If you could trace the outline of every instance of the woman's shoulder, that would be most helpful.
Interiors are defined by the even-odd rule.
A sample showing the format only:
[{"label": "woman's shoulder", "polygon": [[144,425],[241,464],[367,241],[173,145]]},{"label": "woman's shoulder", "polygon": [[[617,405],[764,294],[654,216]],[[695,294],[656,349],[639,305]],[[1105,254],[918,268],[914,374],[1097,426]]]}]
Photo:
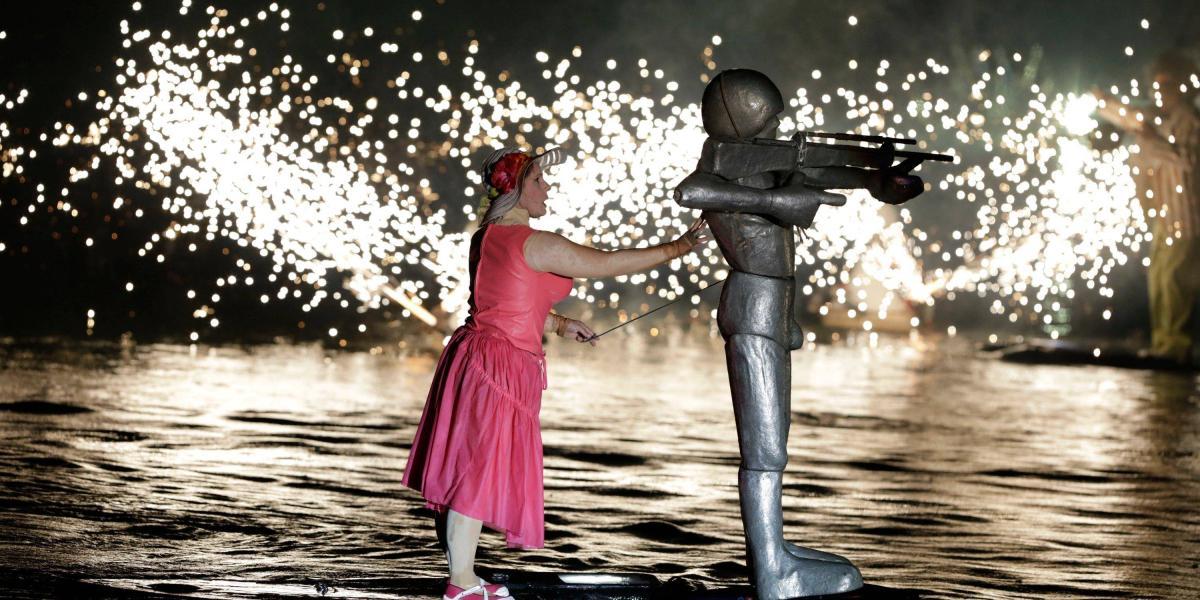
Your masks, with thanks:
[{"label": "woman's shoulder", "polygon": [[506,260],[518,260],[520,264],[529,267],[527,257],[530,241],[535,239],[535,234],[542,233],[525,224],[502,224],[496,223],[488,226],[490,242],[493,252],[498,252],[510,258]]},{"label": "woman's shoulder", "polygon": [[500,223],[499,222],[488,225],[489,228],[499,232],[511,235],[511,234],[526,233],[536,230],[527,224],[521,223]]},{"label": "woman's shoulder", "polygon": [[493,235],[504,239],[511,243],[518,243],[522,244],[540,231],[525,224],[494,224],[488,227],[494,231]]},{"label": "woman's shoulder", "polygon": [[555,242],[559,240],[564,240],[567,238],[556,232],[534,228],[526,224],[495,224],[490,227],[495,229],[498,234],[509,239],[516,239],[527,240],[533,238],[537,238],[543,241]]},{"label": "woman's shoulder", "polygon": [[564,235],[551,231],[530,228],[525,238],[528,243],[527,247],[532,246],[540,250],[561,250],[567,245],[573,245]]},{"label": "woman's shoulder", "polygon": [[529,228],[527,234],[523,237],[522,254],[527,265],[534,271],[543,272],[547,270],[543,266],[547,264],[547,259],[552,256],[558,255],[570,250],[571,242],[561,234],[554,232],[537,229]]}]

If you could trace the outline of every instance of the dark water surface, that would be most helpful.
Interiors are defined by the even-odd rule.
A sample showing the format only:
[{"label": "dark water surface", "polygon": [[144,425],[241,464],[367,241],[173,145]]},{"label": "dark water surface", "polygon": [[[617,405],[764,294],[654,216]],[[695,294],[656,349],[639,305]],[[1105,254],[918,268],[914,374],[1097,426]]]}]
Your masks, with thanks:
[{"label": "dark water surface", "polygon": [[[334,597],[428,597],[445,569],[427,513],[399,480],[434,364],[434,357],[335,353],[308,346],[230,348],[0,343],[0,575],[0,595],[46,594],[78,579],[183,593],[200,579],[232,596],[315,594],[314,581],[340,586]],[[1200,393],[1195,376],[1102,368],[1012,365],[977,356],[967,346],[895,339],[874,348],[824,346],[794,353],[793,416],[784,499],[787,536],[793,541],[847,555],[859,565],[868,583],[921,591],[932,598],[1200,598]],[[679,575],[711,587],[739,583],[746,575],[736,492],[737,446],[720,341],[702,337],[670,340],[612,339],[594,349],[552,341],[548,346],[550,387],[542,411],[546,459],[547,549],[540,551],[506,551],[501,535],[485,532],[479,563],[503,570],[650,573],[664,580]]]}]

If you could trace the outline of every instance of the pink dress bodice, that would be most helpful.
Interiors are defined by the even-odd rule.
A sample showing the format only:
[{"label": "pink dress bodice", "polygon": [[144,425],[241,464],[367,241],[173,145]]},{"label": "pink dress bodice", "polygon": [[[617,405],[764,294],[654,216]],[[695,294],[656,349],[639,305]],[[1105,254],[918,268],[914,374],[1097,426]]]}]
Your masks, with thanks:
[{"label": "pink dress bodice", "polygon": [[524,243],[536,231],[526,225],[493,225],[482,228],[471,241],[471,302],[467,326],[504,338],[518,348],[539,355],[543,354],[541,339],[545,320],[553,304],[565,298],[571,291],[572,279],[553,274],[538,272],[529,267],[524,257]]}]

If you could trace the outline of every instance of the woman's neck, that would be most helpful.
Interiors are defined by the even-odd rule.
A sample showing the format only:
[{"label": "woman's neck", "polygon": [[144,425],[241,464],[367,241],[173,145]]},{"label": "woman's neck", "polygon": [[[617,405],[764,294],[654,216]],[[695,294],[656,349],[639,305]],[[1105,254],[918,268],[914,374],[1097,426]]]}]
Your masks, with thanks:
[{"label": "woman's neck", "polygon": [[524,225],[528,226],[530,221],[530,215],[526,209],[516,206],[511,209],[500,218],[496,223],[500,225]]}]

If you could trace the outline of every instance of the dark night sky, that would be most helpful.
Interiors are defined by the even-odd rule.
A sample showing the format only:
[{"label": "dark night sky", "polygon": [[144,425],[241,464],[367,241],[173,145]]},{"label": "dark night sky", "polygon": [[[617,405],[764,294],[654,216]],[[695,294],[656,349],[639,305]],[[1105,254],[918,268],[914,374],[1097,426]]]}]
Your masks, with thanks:
[{"label": "dark night sky", "polygon": [[[271,42],[281,43],[305,65],[321,66],[327,53],[390,40],[402,44],[395,65],[382,64],[363,78],[394,76],[412,50],[462,52],[470,38],[480,40],[479,68],[492,72],[507,69],[537,90],[541,67],[531,58],[536,49],[566,57],[577,44],[584,50],[574,69],[585,76],[611,77],[603,62],[610,57],[627,64],[643,57],[681,83],[679,97],[699,97],[702,50],[715,33],[724,39],[715,52],[719,68],[749,66],[770,73],[783,89],[793,89],[818,67],[852,87],[867,87],[874,78],[870,67],[850,72],[844,66],[851,57],[868,66],[885,58],[902,71],[923,64],[927,56],[967,73],[982,48],[1001,55],[1042,51],[1036,79],[1050,89],[1069,90],[1129,80],[1154,53],[1171,46],[1194,44],[1200,15],[1195,2],[949,1],[813,2],[769,1],[735,2],[656,1],[512,2],[446,0],[442,2],[304,2],[280,3],[292,10],[292,29]],[[8,39],[1,41],[0,89],[30,89],[31,100],[5,116],[18,135],[35,136],[56,120],[86,123],[89,116],[66,102],[78,92],[112,87],[113,59],[121,52],[120,19],[135,19],[134,27],[171,28],[183,33],[203,21],[204,2],[197,2],[187,20],[177,15],[178,2],[145,1],[142,12],[132,18],[128,2],[20,3],[20,8],[7,7],[0,24]],[[91,257],[63,248],[37,227],[15,231],[11,200],[30,193],[10,180],[0,187],[0,241],[25,240],[34,250],[29,258],[0,260],[6,280],[24,283],[25,294],[8,293],[0,303],[0,333],[78,333],[83,306],[101,305],[127,269],[142,269],[141,262],[123,256]],[[113,334],[126,329],[169,335],[187,327],[187,308],[164,301],[155,286],[174,287],[210,277],[201,254],[192,264],[177,261],[169,272],[146,277],[148,290],[131,301],[142,317],[109,321]],[[284,315],[277,326],[248,304],[244,327],[283,330],[297,317],[287,306],[271,310]],[[232,14],[251,15],[269,2],[227,2]],[[348,31],[347,39],[334,43],[328,33],[336,27]],[[367,25],[381,32],[369,41],[357,36]],[[237,299],[225,307],[237,330]],[[311,317],[335,322],[344,317],[332,313]],[[422,22],[414,23],[410,16],[415,8],[424,12]],[[1137,49],[1133,58],[1123,55],[1126,44]],[[1137,24],[1145,17],[1152,23],[1147,32]],[[847,26],[849,15],[858,17],[858,26]]]},{"label": "dark night sky", "polygon": [[[1012,0],[1000,2],[946,0],[855,2],[766,1],[746,2],[633,1],[527,2],[462,1],[388,3],[332,0],[319,12],[314,1],[282,3],[292,8],[296,25],[287,37],[291,51],[322,56],[331,49],[326,30],[331,26],[357,32],[366,26],[405,28],[403,39],[414,48],[462,48],[472,33],[485,45],[480,62],[506,69],[534,68],[529,57],[536,48],[565,56],[575,44],[586,50],[579,69],[600,68],[605,58],[646,58],[699,90],[700,50],[715,33],[724,39],[717,56],[722,67],[751,66],[773,75],[785,90],[813,68],[840,65],[853,56],[866,65],[884,57],[899,65],[931,56],[946,64],[969,60],[982,48],[1025,52],[1037,44],[1045,50],[1045,74],[1065,84],[1119,78],[1165,46],[1194,44],[1200,16],[1196,3],[1180,1],[1124,2],[1105,0],[1086,2]],[[95,68],[108,69],[120,46],[119,20],[129,17],[128,2],[79,2],[67,4],[36,2],[6,12],[2,26],[9,34],[0,73],[5,83],[28,86],[45,100],[71,95],[77,89],[110,81]],[[179,23],[175,2],[146,2],[140,23]],[[241,1],[219,4],[250,14],[269,3]],[[415,27],[408,15],[415,9],[424,10],[425,18]],[[314,42],[305,42],[307,22],[317,26]],[[1130,59],[1120,52],[1129,43],[1139,51]],[[1153,23],[1149,32],[1137,26],[1142,17]],[[855,28],[846,25],[848,15],[859,17]]]}]

